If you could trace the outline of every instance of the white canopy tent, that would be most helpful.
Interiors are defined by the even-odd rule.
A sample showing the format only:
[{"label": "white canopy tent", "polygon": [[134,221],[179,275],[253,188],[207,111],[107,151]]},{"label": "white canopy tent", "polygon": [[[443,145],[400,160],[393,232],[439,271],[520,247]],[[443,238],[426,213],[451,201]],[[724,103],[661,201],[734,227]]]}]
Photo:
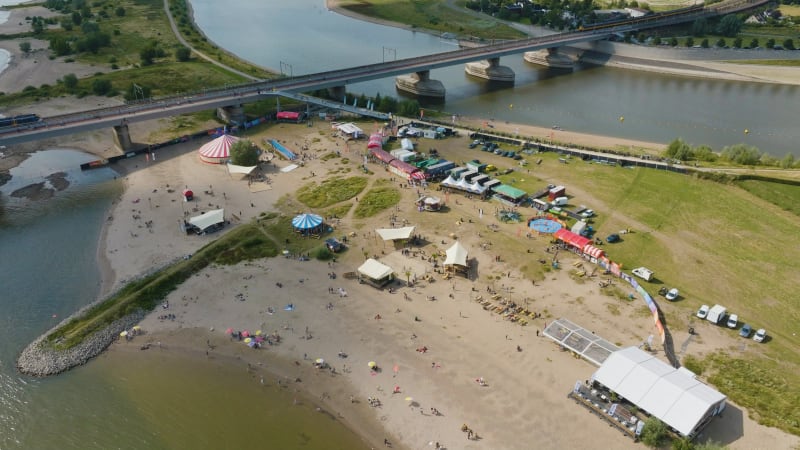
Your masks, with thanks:
[{"label": "white canopy tent", "polygon": [[378,233],[384,241],[390,241],[404,239],[409,239],[413,233],[416,227],[412,226],[410,227],[397,228],[383,229],[376,229],[376,233]]},{"label": "white canopy tent", "polygon": [[676,430],[685,437],[693,436],[708,423],[707,418],[720,414],[725,407],[726,396],[700,381],[689,371],[677,369],[636,347],[631,347],[612,352],[591,378]]},{"label": "white canopy tent", "polygon": [[188,220],[189,224],[197,228],[201,231],[203,231],[212,226],[224,222],[224,209],[216,209],[197,216],[193,217]]},{"label": "white canopy tent", "polygon": [[376,260],[371,258],[367,260],[357,269],[358,273],[370,280],[372,284],[382,285],[392,280],[392,277],[394,272],[392,268],[383,264]]},{"label": "white canopy tent", "polygon": [[467,261],[468,251],[460,242],[456,241],[450,248],[446,250],[446,258],[443,264],[445,268],[455,272],[461,272],[466,274],[469,268]]},{"label": "white canopy tent", "polygon": [[363,134],[363,131],[358,127],[352,123],[343,123],[345,124],[340,124],[336,126],[337,130],[341,131],[343,133],[348,135],[352,135],[353,137],[357,137]]},{"label": "white canopy tent", "polygon": [[245,166],[235,165],[228,162],[227,167],[230,174],[237,174],[248,175],[252,173],[258,166]]}]

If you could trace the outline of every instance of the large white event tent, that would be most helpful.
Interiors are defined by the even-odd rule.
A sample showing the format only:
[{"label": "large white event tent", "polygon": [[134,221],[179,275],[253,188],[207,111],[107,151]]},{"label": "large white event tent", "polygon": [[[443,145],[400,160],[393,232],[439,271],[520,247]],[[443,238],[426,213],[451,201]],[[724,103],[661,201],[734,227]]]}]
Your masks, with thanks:
[{"label": "large white event tent", "polygon": [[456,241],[450,248],[446,250],[446,258],[443,264],[445,268],[465,272],[468,268],[467,259],[468,255],[468,251],[460,242]]},{"label": "large white event tent", "polygon": [[405,239],[409,239],[415,230],[414,225],[409,227],[396,228],[382,229],[376,229],[376,233],[381,236],[384,241],[389,241]]},{"label": "large white event tent", "polygon": [[201,232],[212,226],[219,224],[224,222],[224,209],[218,209],[216,210],[209,211],[197,216],[193,217],[188,220],[189,224],[195,227],[201,231]]},{"label": "large white event tent", "polygon": [[230,149],[235,142],[239,141],[239,138],[224,133],[221,137],[216,138],[200,147],[199,152],[200,159],[205,162],[215,164],[224,164],[230,157]]},{"label": "large white event tent", "polygon": [[592,381],[601,384],[686,437],[693,437],[709,422],[710,418],[721,413],[726,405],[726,396],[698,380],[695,375],[685,369],[676,369],[652,355],[636,347],[629,347],[611,353],[592,377]]}]

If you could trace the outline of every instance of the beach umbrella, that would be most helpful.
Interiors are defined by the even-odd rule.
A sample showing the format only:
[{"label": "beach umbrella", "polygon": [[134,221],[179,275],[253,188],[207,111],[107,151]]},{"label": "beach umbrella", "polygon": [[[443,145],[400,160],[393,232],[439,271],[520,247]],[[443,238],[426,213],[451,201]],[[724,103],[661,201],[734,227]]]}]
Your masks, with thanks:
[{"label": "beach umbrella", "polygon": [[120,334],[121,337],[124,337],[128,335],[128,332],[126,331],[122,331]]},{"label": "beach umbrella", "polygon": [[132,327],[132,329],[137,331],[141,330],[141,327],[137,325],[137,326]]},{"label": "beach umbrella", "polygon": [[412,402],[414,400],[413,397],[407,396],[409,397],[405,397],[405,401],[410,402]]},{"label": "beach umbrella", "polygon": [[227,334],[231,334],[233,333],[233,329],[230,327],[226,329],[225,333]]},{"label": "beach umbrella", "polygon": [[373,368],[377,366],[376,362],[372,361],[369,361],[371,362],[367,362],[369,363],[367,364],[369,368]]},{"label": "beach umbrella", "polygon": [[262,334],[262,330],[258,330],[255,332],[255,336],[258,336]]},{"label": "beach umbrella", "polygon": [[251,343],[253,340],[254,339],[247,337],[249,338],[247,338],[243,341],[247,344]]},{"label": "beach umbrella", "polygon": [[324,365],[324,359],[320,358],[318,358],[315,360],[316,364],[322,365],[323,363]]},{"label": "beach umbrella", "polygon": [[244,337],[248,337],[250,336],[250,332],[246,330],[241,333],[241,335]]}]

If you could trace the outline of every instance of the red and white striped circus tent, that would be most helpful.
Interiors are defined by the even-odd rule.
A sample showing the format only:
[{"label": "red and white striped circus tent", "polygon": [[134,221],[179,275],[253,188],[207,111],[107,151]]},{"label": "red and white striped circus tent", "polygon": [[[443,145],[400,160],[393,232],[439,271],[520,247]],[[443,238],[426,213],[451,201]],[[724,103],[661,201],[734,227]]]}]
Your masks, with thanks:
[{"label": "red and white striped circus tent", "polygon": [[205,162],[215,164],[225,164],[230,157],[230,149],[234,143],[240,139],[238,138],[224,133],[223,135],[203,145],[199,150],[200,159]]}]

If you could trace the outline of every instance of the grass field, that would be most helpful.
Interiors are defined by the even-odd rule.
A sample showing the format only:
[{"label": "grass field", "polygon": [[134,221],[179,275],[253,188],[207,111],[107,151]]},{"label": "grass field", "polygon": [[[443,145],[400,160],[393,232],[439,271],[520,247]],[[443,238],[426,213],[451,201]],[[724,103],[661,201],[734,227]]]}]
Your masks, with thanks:
[{"label": "grass field", "polygon": [[359,0],[342,0],[340,3],[342,7],[353,12],[385,20],[409,25],[414,28],[418,28],[455,33],[462,36],[474,36],[489,39],[518,39],[525,36],[521,33],[488,17],[476,17],[460,10],[448,7],[444,1],[411,0],[402,1],[394,0],[371,0],[367,2]]},{"label": "grass field", "polygon": [[[703,375],[734,401],[749,409],[751,415],[761,422],[800,435],[800,413],[794,405],[800,404],[800,350],[796,333],[800,317],[796,298],[800,288],[800,277],[796,272],[800,226],[797,209],[800,204],[800,187],[759,181],[750,181],[725,184],[662,171],[606,166],[570,159],[568,164],[559,164],[557,154],[537,154],[529,159],[543,158],[543,162],[499,177],[503,182],[529,192],[537,191],[548,183],[566,185],[571,207],[584,204],[598,212],[593,224],[599,238],[629,227],[633,233],[622,235],[623,242],[603,246],[611,259],[622,263],[625,271],[644,265],[655,271],[656,279],[649,283],[638,280],[653,294],[662,286],[680,288],[683,299],[676,303],[660,302],[671,329],[686,329],[700,304],[723,304],[739,315],[740,321],[767,328],[770,341],[749,351],[696,356],[695,364],[704,367]],[[510,261],[530,276],[547,271],[550,265],[541,265],[520,254],[520,247],[527,245],[518,236],[503,240],[502,232],[492,236],[493,249],[509,255]],[[454,160],[471,159],[475,153],[444,154]],[[739,337],[731,329],[731,349]],[[511,163],[501,159],[497,164],[501,170]],[[479,157],[489,163],[495,162],[484,153]]]},{"label": "grass field", "polygon": [[320,183],[311,183],[304,186],[297,190],[296,195],[298,200],[307,206],[313,208],[325,208],[346,200],[350,200],[360,193],[367,185],[367,177],[351,177],[345,178],[335,177],[324,181]]}]

